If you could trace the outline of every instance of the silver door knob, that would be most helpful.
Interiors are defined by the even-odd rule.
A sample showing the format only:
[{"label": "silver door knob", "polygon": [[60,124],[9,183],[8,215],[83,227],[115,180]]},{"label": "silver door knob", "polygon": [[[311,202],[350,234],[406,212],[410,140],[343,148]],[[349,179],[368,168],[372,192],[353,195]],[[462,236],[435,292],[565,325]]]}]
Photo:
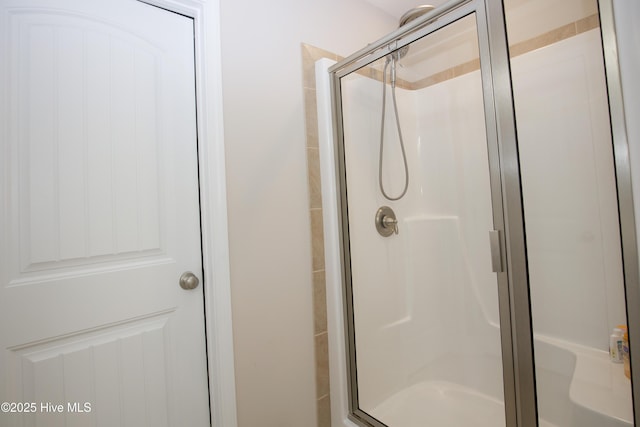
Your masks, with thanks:
[{"label": "silver door knob", "polygon": [[199,284],[199,279],[191,272],[187,271],[180,276],[179,283],[181,287],[182,288],[186,290],[191,290],[196,288]]}]

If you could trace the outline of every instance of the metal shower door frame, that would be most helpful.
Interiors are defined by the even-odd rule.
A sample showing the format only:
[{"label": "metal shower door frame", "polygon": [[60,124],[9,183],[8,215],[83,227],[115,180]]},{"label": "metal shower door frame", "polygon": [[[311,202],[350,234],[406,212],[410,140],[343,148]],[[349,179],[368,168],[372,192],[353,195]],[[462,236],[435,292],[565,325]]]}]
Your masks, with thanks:
[{"label": "metal shower door frame", "polygon": [[350,248],[342,108],[341,103],[341,78],[391,53],[466,16],[475,14],[478,38],[491,188],[494,227],[500,239],[503,271],[497,273],[506,426],[537,427],[537,414],[532,332],[523,212],[513,98],[503,1],[481,0],[452,0],[404,26],[329,68],[333,102],[333,118],[336,146],[337,181],[339,185],[338,208],[341,215],[340,228],[345,327],[349,404],[349,418],[364,426],[387,427],[358,407],[358,393]]},{"label": "metal shower door frame", "polygon": [[640,273],[637,242],[636,221],[633,193],[628,138],[619,63],[613,0],[598,0],[601,34],[606,75],[612,141],[613,145],[621,244],[622,249],[626,312],[628,325],[631,371],[632,400],[634,417],[634,426],[638,424],[637,420],[640,415],[640,349],[637,338],[639,333],[634,327],[640,326]]}]

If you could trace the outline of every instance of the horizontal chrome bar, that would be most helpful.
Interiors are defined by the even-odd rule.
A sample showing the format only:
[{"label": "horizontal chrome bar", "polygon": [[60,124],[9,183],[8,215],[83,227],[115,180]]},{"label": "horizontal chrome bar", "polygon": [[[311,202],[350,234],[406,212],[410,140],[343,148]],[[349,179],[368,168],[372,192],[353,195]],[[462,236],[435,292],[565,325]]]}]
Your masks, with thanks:
[{"label": "horizontal chrome bar", "polygon": [[450,1],[401,27],[382,38],[368,45],[364,48],[345,58],[328,69],[330,73],[336,72],[341,69],[370,55],[376,51],[387,46],[413,32],[418,30],[453,10],[475,0],[450,0]]}]

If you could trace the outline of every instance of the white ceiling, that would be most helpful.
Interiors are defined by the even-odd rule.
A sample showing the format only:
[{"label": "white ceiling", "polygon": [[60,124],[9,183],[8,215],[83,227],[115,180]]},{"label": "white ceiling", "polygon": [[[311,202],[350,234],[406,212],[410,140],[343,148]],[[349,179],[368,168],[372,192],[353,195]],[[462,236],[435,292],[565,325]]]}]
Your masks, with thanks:
[{"label": "white ceiling", "polygon": [[399,20],[404,13],[420,5],[428,4],[437,7],[446,2],[448,0],[421,0],[397,0],[364,0],[367,2],[381,9]]}]

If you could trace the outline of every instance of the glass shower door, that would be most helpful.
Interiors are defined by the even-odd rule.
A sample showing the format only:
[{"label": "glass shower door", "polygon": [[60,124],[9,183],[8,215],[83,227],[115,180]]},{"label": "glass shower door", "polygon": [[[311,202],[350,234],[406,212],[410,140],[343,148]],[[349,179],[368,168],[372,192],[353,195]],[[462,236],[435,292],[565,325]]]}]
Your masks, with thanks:
[{"label": "glass shower door", "polygon": [[[535,369],[539,422],[568,427],[629,427],[635,425],[630,365],[624,362],[624,338],[628,325],[624,285],[635,288],[633,276],[623,262],[623,239],[630,237],[621,224],[624,211],[618,201],[617,175],[624,171],[616,163],[607,84],[603,42],[607,28],[600,22],[606,7],[596,0],[564,1],[550,16],[548,7],[558,3],[533,0],[505,0],[505,16],[510,48],[514,102],[518,125],[519,160],[521,171],[531,298],[531,311],[536,365]],[[610,354],[611,334],[619,335],[614,341]]]},{"label": "glass shower door", "polygon": [[341,126],[339,149],[342,198],[346,312],[351,383],[351,417],[362,425],[395,427],[432,426],[503,426],[514,417],[510,400],[505,411],[505,383],[511,397],[513,378],[509,331],[501,331],[500,324],[509,328],[507,278],[503,270],[501,189],[493,106],[484,59],[487,37],[477,25],[484,20],[483,11],[475,8],[484,2],[471,2],[441,17],[420,33],[407,36],[415,40],[406,45],[400,44],[339,78]]}]

